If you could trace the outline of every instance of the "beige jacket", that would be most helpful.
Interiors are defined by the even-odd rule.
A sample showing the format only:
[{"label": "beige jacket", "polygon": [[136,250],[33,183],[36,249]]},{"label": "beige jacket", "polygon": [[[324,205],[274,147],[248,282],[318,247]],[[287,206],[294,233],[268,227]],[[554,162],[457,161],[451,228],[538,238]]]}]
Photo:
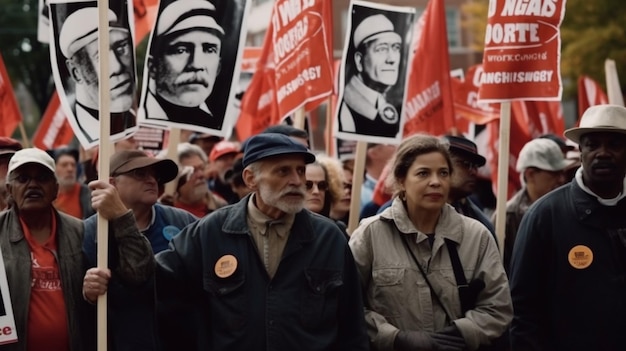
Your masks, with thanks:
[{"label": "beige jacket", "polygon": [[[460,215],[449,204],[444,207],[435,231],[435,239],[431,250],[426,234],[417,231],[409,219],[402,202],[397,197],[391,206],[379,215],[364,220],[351,236],[349,244],[355,258],[363,286],[366,312],[365,316],[373,350],[385,351],[393,349],[394,340],[399,330],[420,330],[432,332],[440,330],[448,324],[445,312],[431,294],[430,289],[402,241],[401,235],[410,235],[409,243],[414,254],[422,266],[439,297],[453,316],[454,322],[462,334],[469,349],[473,350],[482,344],[488,344],[505,331],[512,319],[513,311],[508,283],[495,241],[487,229],[476,220]],[[468,282],[477,278],[483,279],[486,285],[485,289],[479,294],[475,309],[468,311],[463,317],[454,274],[444,237],[458,243],[458,253]],[[400,233],[395,229],[394,221]]]}]

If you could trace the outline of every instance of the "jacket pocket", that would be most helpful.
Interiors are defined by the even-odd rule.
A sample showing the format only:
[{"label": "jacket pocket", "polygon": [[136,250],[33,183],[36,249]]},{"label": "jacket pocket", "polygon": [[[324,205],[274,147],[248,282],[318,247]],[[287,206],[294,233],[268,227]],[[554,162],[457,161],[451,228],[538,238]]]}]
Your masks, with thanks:
[{"label": "jacket pocket", "polygon": [[405,290],[405,286],[404,281],[406,273],[406,268],[379,268],[372,271],[372,281],[373,285],[371,288],[372,299],[371,300],[373,310],[387,318],[392,320],[398,318],[400,314],[398,307],[407,305],[404,300],[410,292]]},{"label": "jacket pocket", "polygon": [[244,327],[246,319],[247,299],[244,291],[245,277],[243,275],[224,278],[210,277],[204,278],[204,288],[209,294],[209,302],[212,328],[221,329],[229,331],[239,330]]},{"label": "jacket pocket", "polygon": [[301,301],[301,322],[305,327],[310,329],[327,328],[336,325],[336,320],[340,287],[343,285],[341,272],[336,270],[308,269],[304,271],[307,284],[304,290],[304,295]]}]

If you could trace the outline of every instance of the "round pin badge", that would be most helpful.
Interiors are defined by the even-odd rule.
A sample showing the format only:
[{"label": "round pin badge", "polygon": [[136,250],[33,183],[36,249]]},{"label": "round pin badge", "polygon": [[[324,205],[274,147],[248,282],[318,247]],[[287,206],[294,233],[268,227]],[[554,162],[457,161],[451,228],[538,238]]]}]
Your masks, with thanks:
[{"label": "round pin badge", "polygon": [[218,259],[215,265],[215,271],[216,275],[220,278],[226,278],[232,275],[236,270],[238,262],[234,255],[224,255]]},{"label": "round pin badge", "polygon": [[593,260],[593,253],[589,247],[582,245],[577,245],[572,248],[569,252],[568,256],[568,260],[571,266],[577,269],[583,269],[588,268],[591,264]]},{"label": "round pin badge", "polygon": [[162,230],[162,234],[165,239],[169,241],[173,238],[173,236],[177,234],[180,230],[180,229],[172,225],[166,225]]},{"label": "round pin badge", "polygon": [[398,122],[399,118],[398,114],[395,108],[391,105],[387,104],[383,108],[381,112],[381,117],[383,121],[389,124],[394,124]]}]

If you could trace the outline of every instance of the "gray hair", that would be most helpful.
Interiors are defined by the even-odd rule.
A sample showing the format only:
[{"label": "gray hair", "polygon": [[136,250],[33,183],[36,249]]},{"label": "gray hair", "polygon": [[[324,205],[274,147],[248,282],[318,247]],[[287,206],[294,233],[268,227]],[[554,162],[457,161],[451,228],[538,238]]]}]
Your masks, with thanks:
[{"label": "gray hair", "polygon": [[178,145],[177,149],[178,155],[178,163],[180,164],[181,160],[189,157],[196,156],[200,157],[204,163],[208,163],[208,158],[206,154],[203,149],[196,145],[186,142]]}]

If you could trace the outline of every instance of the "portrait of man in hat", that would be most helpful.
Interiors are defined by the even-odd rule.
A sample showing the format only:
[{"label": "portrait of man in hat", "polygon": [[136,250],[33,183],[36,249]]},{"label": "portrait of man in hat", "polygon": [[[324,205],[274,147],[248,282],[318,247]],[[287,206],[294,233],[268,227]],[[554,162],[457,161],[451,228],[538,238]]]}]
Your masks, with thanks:
[{"label": "portrait of man in hat", "polygon": [[[399,131],[400,121],[400,105],[389,102],[388,91],[398,83],[403,70],[401,66],[403,59],[404,46],[402,37],[388,14],[383,12],[377,13],[370,11],[361,21],[356,20],[350,41],[351,48],[349,48],[345,64],[354,75],[345,75],[346,82],[343,92],[343,97],[339,113],[339,132],[345,132],[392,138],[396,137]],[[353,6],[353,20],[354,14],[359,8]]]},{"label": "portrait of man in hat", "polygon": [[220,129],[224,118],[216,115],[208,107],[207,100],[214,90],[217,77],[221,68],[222,43],[226,32],[217,22],[215,16],[215,6],[210,2],[203,0],[190,0],[188,1],[175,1],[165,6],[158,18],[147,63],[148,76],[148,90],[142,107],[148,120],[166,120],[171,122],[197,125],[212,129]]},{"label": "portrait of man in hat", "polygon": [[[89,144],[99,138],[99,85],[98,72],[99,68],[98,25],[98,9],[95,2],[84,2],[92,6],[76,8],[66,4],[58,4],[50,9],[59,11],[55,15],[58,26],[58,39],[57,46],[62,56],[56,60],[59,65],[64,64],[63,72],[67,71],[68,77],[74,84],[74,88],[64,86],[67,95],[75,94],[75,103],[72,108],[77,126]],[[127,20],[122,19],[112,10],[108,10],[109,28],[109,73],[111,125],[111,135],[127,135],[126,130],[136,126],[136,119],[132,110],[136,85],[136,78],[134,59],[134,47]]]}]

